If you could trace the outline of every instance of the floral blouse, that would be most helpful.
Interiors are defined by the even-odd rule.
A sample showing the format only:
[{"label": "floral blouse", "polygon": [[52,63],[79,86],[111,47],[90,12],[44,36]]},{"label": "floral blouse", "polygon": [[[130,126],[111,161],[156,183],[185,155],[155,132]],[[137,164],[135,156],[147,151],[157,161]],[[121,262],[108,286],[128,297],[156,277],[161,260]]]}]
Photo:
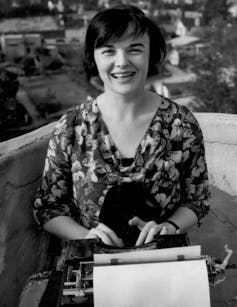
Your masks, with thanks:
[{"label": "floral blouse", "polygon": [[191,112],[184,106],[179,105],[166,98],[161,97],[161,104],[157,110],[144,136],[137,149],[133,162],[128,167],[121,163],[122,156],[114,144],[107,127],[98,108],[96,98],[89,97],[86,102],[68,111],[57,123],[49,144],[42,181],[33,206],[34,215],[37,222],[42,225],[51,219],[58,216],[71,216],[83,226],[87,228],[95,227],[98,222],[98,217],[106,194],[109,188],[123,182],[138,182],[144,184],[156,201],[160,214],[159,220],[164,221],[179,207],[186,207],[192,210],[197,215],[199,223],[208,212],[210,196],[203,138],[201,130],[197,121]]}]

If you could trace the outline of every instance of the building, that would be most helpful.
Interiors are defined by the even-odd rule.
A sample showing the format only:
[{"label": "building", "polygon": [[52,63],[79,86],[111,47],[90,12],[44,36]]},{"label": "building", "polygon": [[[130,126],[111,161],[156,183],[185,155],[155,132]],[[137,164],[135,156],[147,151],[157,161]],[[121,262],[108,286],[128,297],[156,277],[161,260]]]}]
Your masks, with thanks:
[{"label": "building", "polygon": [[237,1],[235,0],[228,0],[227,2],[229,6],[229,13],[230,13],[232,17],[236,18],[237,16]]},{"label": "building", "polygon": [[15,58],[19,57],[24,56],[26,48],[29,47],[35,48],[41,45],[41,39],[64,37],[64,31],[57,22],[58,21],[51,16],[40,16],[38,17],[16,18],[5,19],[0,21],[0,25],[1,47],[7,58]]},{"label": "building", "polygon": [[33,50],[41,46],[42,38],[41,34],[38,34],[30,33],[28,34],[10,34],[2,35],[1,38],[1,46],[3,54],[5,54],[7,60],[12,60],[20,58],[24,56],[26,52],[26,49],[29,48]]}]

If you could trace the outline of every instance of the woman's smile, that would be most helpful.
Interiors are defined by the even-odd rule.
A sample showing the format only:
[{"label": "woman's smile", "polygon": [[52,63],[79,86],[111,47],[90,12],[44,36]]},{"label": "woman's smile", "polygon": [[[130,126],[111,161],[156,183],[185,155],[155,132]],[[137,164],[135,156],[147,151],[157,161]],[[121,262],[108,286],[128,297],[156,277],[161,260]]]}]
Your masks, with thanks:
[{"label": "woman's smile", "polygon": [[115,81],[116,81],[121,84],[124,84],[132,82],[136,74],[136,72],[130,71],[123,71],[125,72],[121,72],[111,73],[111,77],[115,79]]},{"label": "woman's smile", "polygon": [[120,72],[112,73],[111,76],[116,79],[121,80],[125,80],[129,79],[128,80],[135,75],[135,72],[125,71],[124,72]]}]

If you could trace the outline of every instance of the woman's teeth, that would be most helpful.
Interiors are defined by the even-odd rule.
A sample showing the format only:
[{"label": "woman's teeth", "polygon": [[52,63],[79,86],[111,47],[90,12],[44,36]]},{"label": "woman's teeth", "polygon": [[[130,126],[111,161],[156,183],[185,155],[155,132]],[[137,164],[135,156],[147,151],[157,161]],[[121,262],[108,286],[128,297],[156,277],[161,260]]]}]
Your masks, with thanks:
[{"label": "woman's teeth", "polygon": [[133,72],[128,72],[126,73],[116,73],[110,74],[115,78],[121,78],[119,79],[124,78],[125,78],[133,76],[135,73]]}]

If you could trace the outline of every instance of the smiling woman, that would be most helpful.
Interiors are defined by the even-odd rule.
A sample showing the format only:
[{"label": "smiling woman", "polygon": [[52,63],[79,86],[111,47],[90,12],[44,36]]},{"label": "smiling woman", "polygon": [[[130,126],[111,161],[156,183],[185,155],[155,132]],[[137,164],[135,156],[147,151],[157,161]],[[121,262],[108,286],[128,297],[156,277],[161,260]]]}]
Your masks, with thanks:
[{"label": "smiling woman", "polygon": [[[153,66],[162,62],[166,52],[165,42],[158,27],[137,8],[129,5],[121,5],[98,13],[91,21],[87,29],[85,54],[87,74],[94,76],[99,75],[104,84],[104,92],[96,98],[91,97],[79,106],[72,109],[59,120],[49,143],[42,183],[38,191],[34,205],[34,214],[36,221],[48,231],[60,237],[68,240],[97,237],[110,246],[138,245],[152,241],[156,234],[173,234],[184,232],[196,223],[200,224],[209,209],[209,185],[202,132],[194,115],[186,108],[164,97],[145,90],[145,83],[148,72]],[[104,218],[112,214],[115,227]]]}]

